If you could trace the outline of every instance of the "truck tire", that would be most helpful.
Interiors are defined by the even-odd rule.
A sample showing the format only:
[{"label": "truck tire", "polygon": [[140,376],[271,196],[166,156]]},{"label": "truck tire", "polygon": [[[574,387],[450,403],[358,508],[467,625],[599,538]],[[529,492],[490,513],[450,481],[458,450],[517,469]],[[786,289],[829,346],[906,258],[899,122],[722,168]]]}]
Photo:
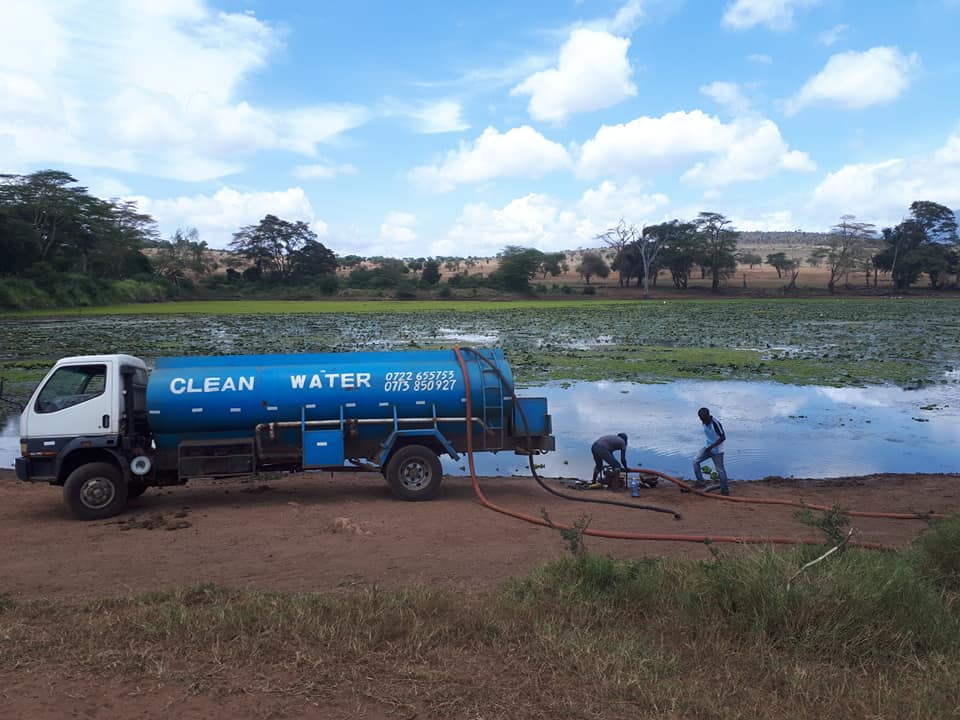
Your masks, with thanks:
[{"label": "truck tire", "polygon": [[63,494],[65,505],[79,520],[96,520],[115,516],[123,510],[128,497],[128,487],[118,467],[105,462],[83,464],[71,472],[64,484]]},{"label": "truck tire", "polygon": [[428,448],[420,445],[408,445],[396,451],[391,457],[386,466],[385,477],[388,485],[395,496],[403,500],[414,501],[430,500],[436,493],[442,480],[442,468],[438,455]]}]

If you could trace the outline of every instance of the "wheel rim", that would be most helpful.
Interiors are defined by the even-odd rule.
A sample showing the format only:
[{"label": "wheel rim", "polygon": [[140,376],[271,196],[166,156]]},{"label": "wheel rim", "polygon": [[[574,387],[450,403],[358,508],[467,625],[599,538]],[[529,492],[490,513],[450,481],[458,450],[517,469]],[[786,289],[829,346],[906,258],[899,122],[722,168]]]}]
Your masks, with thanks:
[{"label": "wheel rim", "polygon": [[109,479],[102,477],[88,479],[82,486],[80,490],[80,499],[83,505],[88,508],[94,510],[99,510],[109,505],[113,500],[116,494],[116,489],[113,483]]},{"label": "wheel rim", "polygon": [[428,463],[418,459],[410,459],[401,466],[399,476],[401,484],[405,489],[414,491],[420,490],[429,485],[432,478],[432,472]]}]

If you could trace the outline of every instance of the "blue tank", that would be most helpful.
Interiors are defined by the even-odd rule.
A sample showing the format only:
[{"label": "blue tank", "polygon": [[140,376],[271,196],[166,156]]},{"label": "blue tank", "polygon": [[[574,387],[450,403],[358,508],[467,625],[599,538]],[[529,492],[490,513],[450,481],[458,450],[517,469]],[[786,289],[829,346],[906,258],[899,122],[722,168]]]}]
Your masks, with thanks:
[{"label": "blue tank", "polygon": [[[345,441],[370,458],[369,449],[395,431],[418,424],[414,420],[432,421],[439,434],[462,451],[465,434],[465,387],[462,371],[453,350],[159,358],[148,382],[147,397],[150,429],[158,450],[171,450],[183,442],[253,436],[256,428],[272,430],[271,439],[296,444],[303,429],[350,428]],[[468,367],[474,416],[483,419],[474,429],[480,440],[487,440],[486,450],[510,447],[510,442],[490,440],[490,430],[513,434],[513,403],[508,392],[514,380],[501,350],[479,350],[462,353]],[[550,432],[539,419],[534,430]],[[486,358],[500,374],[479,359],[474,352]]]}]

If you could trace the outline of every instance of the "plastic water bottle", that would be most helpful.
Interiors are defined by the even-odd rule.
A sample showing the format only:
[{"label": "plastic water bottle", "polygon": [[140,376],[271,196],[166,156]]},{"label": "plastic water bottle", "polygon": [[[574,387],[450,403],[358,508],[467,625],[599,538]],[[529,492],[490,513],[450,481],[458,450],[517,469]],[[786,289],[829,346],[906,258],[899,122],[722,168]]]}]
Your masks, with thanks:
[{"label": "plastic water bottle", "polygon": [[629,481],[629,485],[632,497],[640,497],[640,482],[639,477],[632,477]]}]

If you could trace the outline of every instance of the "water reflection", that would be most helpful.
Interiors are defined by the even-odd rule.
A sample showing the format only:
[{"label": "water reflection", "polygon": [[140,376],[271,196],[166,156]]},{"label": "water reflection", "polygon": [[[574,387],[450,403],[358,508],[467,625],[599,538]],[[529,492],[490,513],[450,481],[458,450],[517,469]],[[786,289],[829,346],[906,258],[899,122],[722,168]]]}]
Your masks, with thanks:
[{"label": "water reflection", "polygon": [[[960,472],[960,386],[941,385],[910,391],[891,386],[841,388],[730,381],[716,382],[679,381],[660,385],[609,382],[558,384],[525,388],[522,395],[548,397],[559,450],[537,459],[547,476],[587,477],[593,467],[588,446],[599,435],[624,431],[630,436],[628,461],[680,475],[691,475],[690,460],[704,443],[695,410],[708,405],[727,428],[727,468],[732,478],[755,479],[770,475],[824,477],[885,472]],[[525,461],[510,453],[476,455],[478,470],[485,474],[526,473]],[[19,449],[17,417],[7,417],[0,433],[0,467],[10,468]],[[466,463],[443,460],[447,472],[464,475]]]}]

